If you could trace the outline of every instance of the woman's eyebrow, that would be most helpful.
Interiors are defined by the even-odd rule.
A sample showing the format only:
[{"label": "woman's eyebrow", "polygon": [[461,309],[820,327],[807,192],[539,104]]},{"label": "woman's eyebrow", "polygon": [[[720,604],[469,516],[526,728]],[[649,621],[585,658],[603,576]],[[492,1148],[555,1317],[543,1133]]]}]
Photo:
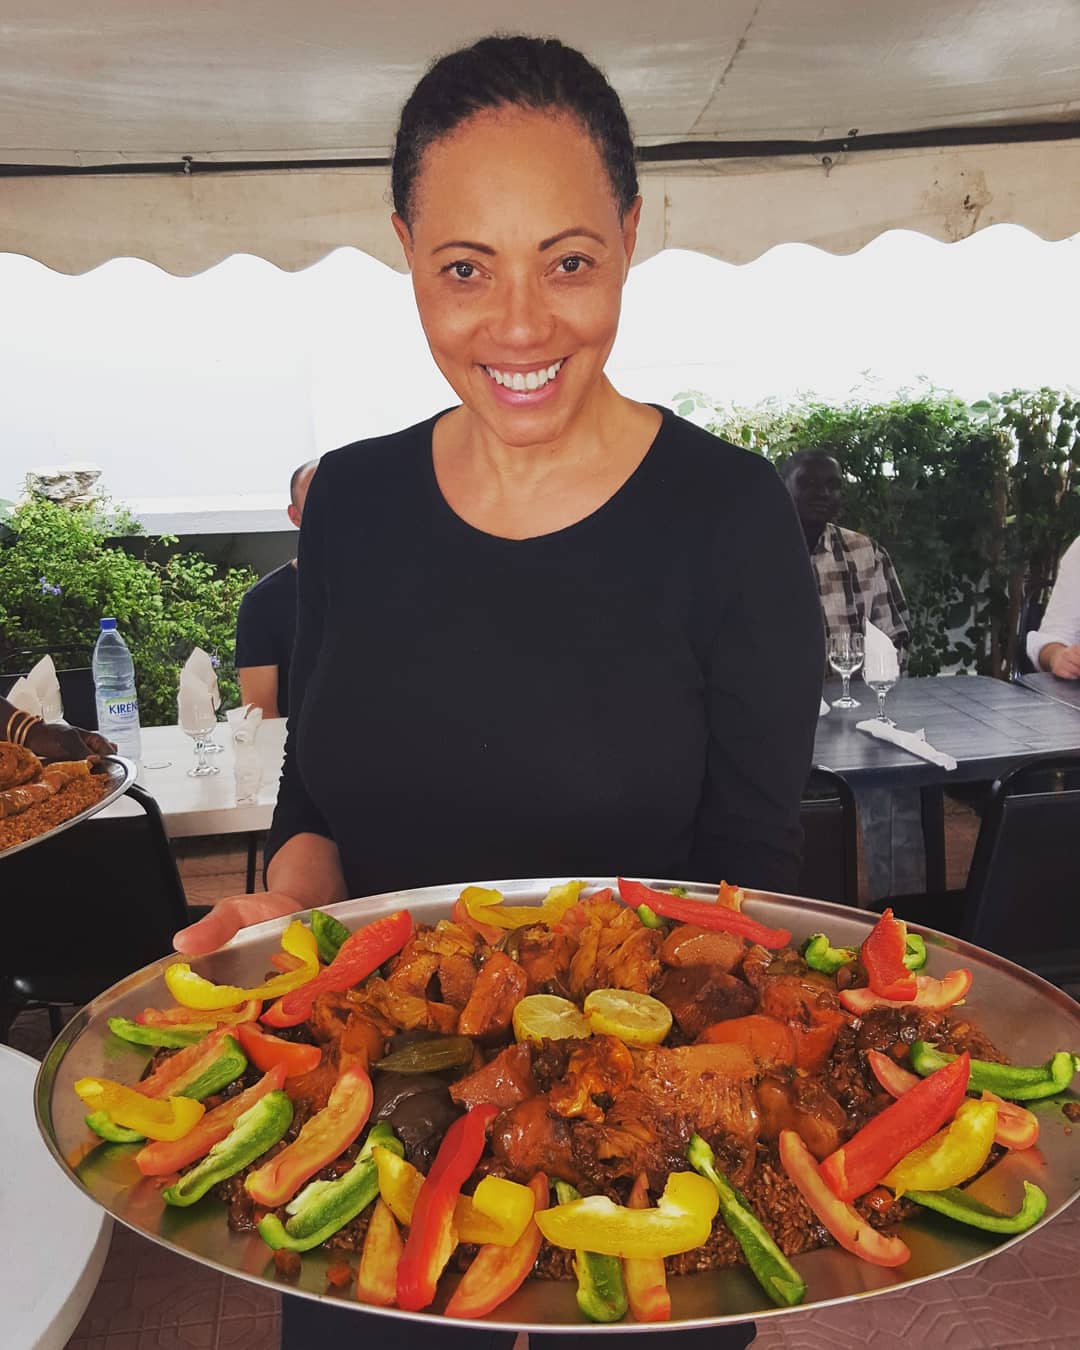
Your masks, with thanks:
[{"label": "woman's eyebrow", "polygon": [[496,250],[490,246],[472,241],[462,240],[451,240],[433,249],[434,254],[449,249],[462,249],[481,253],[490,256],[494,256]]},{"label": "woman's eyebrow", "polygon": [[543,252],[560,242],[573,237],[585,237],[601,244],[607,243],[605,239],[599,234],[589,228],[581,226],[574,226],[562,231],[555,235],[541,241],[538,246],[538,251]]}]

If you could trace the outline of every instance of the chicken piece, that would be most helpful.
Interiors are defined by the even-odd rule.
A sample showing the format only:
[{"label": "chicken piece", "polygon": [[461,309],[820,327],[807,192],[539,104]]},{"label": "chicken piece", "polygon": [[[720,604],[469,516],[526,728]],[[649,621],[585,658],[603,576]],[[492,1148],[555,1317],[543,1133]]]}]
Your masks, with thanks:
[{"label": "chicken piece", "polygon": [[468,1000],[477,977],[477,956],[480,940],[476,934],[455,923],[441,921],[433,928],[419,927],[396,958],[387,980],[388,986],[397,993],[445,1003],[460,1010]]},{"label": "chicken piece", "polygon": [[664,940],[660,955],[665,965],[678,968],[706,965],[729,974],[736,970],[749,948],[749,944],[737,935],[687,924],[681,924],[671,930]]},{"label": "chicken piece", "polygon": [[794,1034],[796,1042],[795,1066],[811,1074],[819,1071],[827,1061],[845,1018],[831,977],[807,969],[799,954],[789,950],[777,956],[761,947],[753,947],[744,960],[744,975],[758,993],[760,1011],[786,1023]]},{"label": "chicken piece", "polygon": [[550,1109],[564,1118],[580,1117],[598,1124],[604,1119],[604,1107],[595,1101],[597,1096],[615,1099],[630,1084],[635,1072],[634,1058],[626,1045],[616,1037],[605,1035],[594,1035],[581,1043],[570,1055],[565,1077],[549,1093]]},{"label": "chicken piece", "polygon": [[566,930],[578,938],[578,947],[570,962],[569,985],[571,996],[579,1000],[586,994],[600,988],[616,988],[645,993],[651,992],[661,975],[659,952],[662,941],[660,932],[644,927],[636,912],[615,901],[609,893],[596,895],[574,906],[565,917]]},{"label": "chicken piece", "polygon": [[11,741],[0,740],[0,791],[22,786],[34,780],[42,770],[42,763],[38,756],[24,746]]},{"label": "chicken piece", "polygon": [[372,1062],[382,1058],[386,1040],[392,1028],[373,1007],[352,1010],[345,1024],[338,1045],[338,1071],[343,1072],[355,1064],[368,1071]]},{"label": "chicken piece", "polygon": [[475,982],[470,998],[461,1011],[458,1026],[458,1033],[480,1039],[502,1035],[510,1026],[515,1006],[526,993],[528,981],[524,969],[504,953],[495,951],[483,966]]},{"label": "chicken piece", "polygon": [[505,1166],[511,1177],[526,1185],[538,1171],[578,1186],[582,1184],[583,1178],[574,1160],[570,1128],[564,1120],[550,1114],[547,1096],[540,1095],[528,1099],[501,1113],[492,1124],[491,1147],[495,1158]]},{"label": "chicken piece", "polygon": [[694,966],[682,968],[668,968],[655,992],[655,996],[669,1008],[682,1033],[689,1038],[696,1038],[710,1024],[744,1016],[754,1011],[756,1001],[753,990],[742,979],[710,966]]},{"label": "chicken piece", "polygon": [[326,1105],[331,1092],[337,1081],[339,1073],[336,1061],[336,1052],[331,1048],[324,1056],[320,1064],[308,1073],[286,1079],[284,1085],[285,1091],[295,1106],[299,1107],[301,1103],[307,1103],[307,1114],[313,1114],[323,1109]]},{"label": "chicken piece", "polygon": [[569,995],[569,972],[576,945],[574,939],[567,933],[554,931],[543,925],[535,925],[522,932],[517,944],[517,960],[526,973],[528,981],[528,993],[544,992],[565,996]]},{"label": "chicken piece", "polygon": [[452,1100],[467,1109],[479,1104],[492,1104],[504,1110],[536,1095],[538,1090],[532,1074],[532,1053],[529,1043],[509,1045],[481,1069],[451,1084],[449,1090]]},{"label": "chicken piece", "polygon": [[327,992],[318,995],[313,1002],[312,1009],[307,1020],[313,1038],[319,1043],[338,1042],[350,1017],[356,1009],[354,1002],[347,993]]},{"label": "chicken piece", "polygon": [[761,1135],[766,1140],[775,1141],[783,1129],[794,1129],[818,1160],[822,1160],[840,1146],[848,1132],[848,1121],[845,1111],[829,1093],[818,1078],[800,1075],[791,1070],[778,1070],[767,1074],[760,1080],[757,1090],[761,1111]]},{"label": "chicken piece", "polygon": [[367,980],[362,989],[354,991],[353,1000],[372,1007],[396,1030],[424,1029],[443,1034],[456,1034],[458,1026],[458,1011],[453,1007],[394,989],[388,981],[375,977]]}]

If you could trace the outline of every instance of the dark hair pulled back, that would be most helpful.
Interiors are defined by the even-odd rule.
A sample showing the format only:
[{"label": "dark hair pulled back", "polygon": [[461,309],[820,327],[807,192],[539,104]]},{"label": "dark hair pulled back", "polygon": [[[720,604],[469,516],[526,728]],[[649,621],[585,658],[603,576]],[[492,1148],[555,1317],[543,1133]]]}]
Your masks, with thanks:
[{"label": "dark hair pulled back", "polygon": [[626,113],[615,91],[600,70],[576,50],[555,39],[520,36],[490,36],[438,59],[417,84],[402,110],[392,162],[392,192],[395,210],[410,225],[415,205],[413,194],[423,156],[428,147],[480,111],[511,107],[566,113],[576,118],[593,139],[607,171],[618,208],[625,215],[638,193],[634,146]]}]

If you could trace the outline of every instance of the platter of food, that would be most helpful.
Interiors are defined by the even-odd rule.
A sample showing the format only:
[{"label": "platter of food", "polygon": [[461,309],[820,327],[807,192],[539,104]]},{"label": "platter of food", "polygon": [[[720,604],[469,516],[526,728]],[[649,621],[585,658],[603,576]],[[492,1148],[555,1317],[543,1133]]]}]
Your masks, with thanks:
[{"label": "platter of food", "polygon": [[11,742],[0,742],[0,859],[37,844],[95,815],[124,793],[135,779],[137,770],[133,762],[118,756],[66,761],[44,762],[25,747]]},{"label": "platter of food", "polygon": [[119,1220],[178,1252],[236,1276],[389,1316],[586,1333],[631,1323],[697,1327],[777,1315],[924,1282],[983,1259],[1053,1219],[1080,1191],[1080,1104],[1075,1093],[1080,1007],[1061,992],[1001,957],[896,919],[795,897],[683,882],[520,880],[397,892],[248,928],[221,952],[189,962],[171,956],[133,975],[80,1011],[47,1053],[34,1091],[38,1123],[50,1151],[73,1182]]}]

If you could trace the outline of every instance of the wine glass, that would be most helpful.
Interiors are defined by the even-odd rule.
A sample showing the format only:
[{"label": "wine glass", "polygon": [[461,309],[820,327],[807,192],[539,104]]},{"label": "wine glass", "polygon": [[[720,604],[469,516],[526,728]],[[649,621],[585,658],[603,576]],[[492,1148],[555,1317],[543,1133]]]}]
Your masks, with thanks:
[{"label": "wine glass", "polygon": [[214,733],[222,724],[215,719],[214,727],[210,730],[204,743],[204,749],[207,754],[215,754],[224,753],[225,747],[214,739]]},{"label": "wine glass", "polygon": [[897,682],[897,677],[868,674],[864,671],[863,677],[866,684],[876,693],[878,701],[878,712],[875,720],[891,727],[896,727],[895,721],[885,715],[885,702],[887,694]]},{"label": "wine glass", "polygon": [[185,733],[193,738],[195,743],[194,750],[198,757],[197,765],[187,771],[187,776],[194,777],[200,777],[218,774],[220,770],[218,766],[209,764],[206,758],[206,742],[205,738],[212,734],[216,721],[212,720],[201,726],[194,728],[187,726],[182,727]]},{"label": "wine glass", "polygon": [[864,643],[863,634],[859,632],[842,631],[830,635],[828,643],[828,659],[830,666],[842,677],[842,696],[831,704],[835,708],[848,709],[860,707],[859,702],[850,695],[850,677],[862,666],[864,655]]}]

